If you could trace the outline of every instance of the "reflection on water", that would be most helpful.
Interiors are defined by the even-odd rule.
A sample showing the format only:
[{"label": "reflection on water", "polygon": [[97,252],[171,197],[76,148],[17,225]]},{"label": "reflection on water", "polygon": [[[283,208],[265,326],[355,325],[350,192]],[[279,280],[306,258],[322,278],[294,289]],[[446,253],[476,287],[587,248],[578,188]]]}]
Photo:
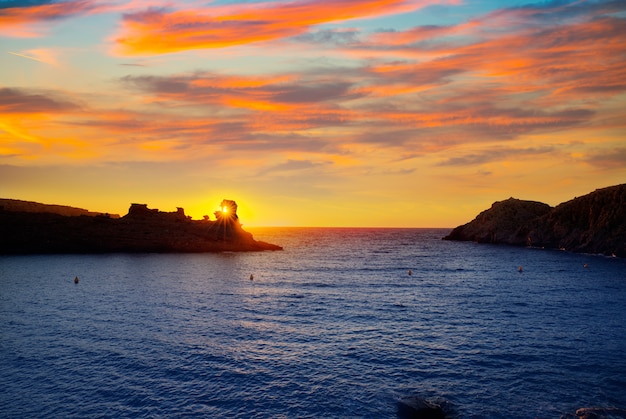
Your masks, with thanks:
[{"label": "reflection on water", "polygon": [[167,255],[0,256],[0,417],[164,416],[245,417],[395,417],[397,398],[414,394],[449,399],[460,417],[554,417],[582,406],[626,406],[626,289],[624,260],[559,252],[440,241],[447,231],[404,229],[251,229],[257,239],[283,245],[283,252]]}]

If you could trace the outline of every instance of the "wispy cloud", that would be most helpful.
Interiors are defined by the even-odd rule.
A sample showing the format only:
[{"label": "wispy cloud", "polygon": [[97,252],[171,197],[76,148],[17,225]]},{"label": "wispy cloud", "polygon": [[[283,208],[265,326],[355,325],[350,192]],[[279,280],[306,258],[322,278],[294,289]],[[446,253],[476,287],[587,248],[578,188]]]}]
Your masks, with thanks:
[{"label": "wispy cloud", "polygon": [[[89,107],[59,92],[12,89],[0,90],[0,110],[7,115],[16,112],[31,126],[70,130],[75,137],[90,143],[95,153],[108,154],[123,148],[132,159],[188,158],[233,153],[260,159],[264,152],[278,154],[275,160],[267,157],[267,173],[323,168],[316,162],[335,162],[352,157],[352,163],[375,157],[402,164],[407,160],[432,156],[432,165],[454,169],[525,157],[545,158],[560,149],[555,143],[522,146],[514,141],[534,136],[564,132],[574,127],[591,129],[609,113],[620,127],[619,101],[611,101],[626,91],[624,59],[626,52],[626,22],[621,13],[626,10],[622,2],[547,2],[538,6],[504,9],[449,26],[422,26],[400,31],[366,33],[360,30],[315,30],[318,24],[419,8],[430,2],[352,0],[330,14],[328,1],[273,2],[231,6],[209,6],[199,9],[154,8],[126,14],[120,26],[130,43],[120,42],[126,54],[158,54],[193,48],[212,48],[256,41],[256,34],[267,41],[289,37],[296,42],[322,43],[347,56],[359,58],[347,68],[338,64],[244,75],[214,70],[170,74],[148,67],[133,69],[135,75],[118,78],[115,94],[133,99],[116,107],[101,104],[97,95],[91,95]],[[44,124],[36,112],[60,116]],[[403,166],[388,173],[410,174],[416,169]],[[32,50],[12,53],[44,60]],[[611,164],[599,154],[588,162]],[[564,18],[554,20],[558,12]]]},{"label": "wispy cloud", "polygon": [[289,159],[282,163],[271,166],[263,170],[260,174],[263,175],[269,173],[297,172],[304,171],[322,166],[332,165],[332,162],[316,162],[309,160],[303,160]]},{"label": "wispy cloud", "polygon": [[554,150],[554,146],[546,146],[538,148],[512,148],[494,147],[493,149],[485,150],[479,153],[475,153],[459,156],[449,158],[439,163],[440,166],[473,166],[480,165],[497,161],[504,161],[512,159],[519,159],[552,153]]},{"label": "wispy cloud", "polygon": [[626,147],[616,147],[616,148],[599,151],[594,151],[584,158],[585,161],[592,165],[602,168],[606,168],[613,169],[626,167]]},{"label": "wispy cloud", "polygon": [[4,113],[8,114],[15,113],[29,114],[34,113],[58,113],[78,109],[79,105],[71,100],[63,97],[57,92],[18,89],[12,88],[0,88],[0,113]]},{"label": "wispy cloud", "polygon": [[32,49],[24,51],[19,52],[9,51],[7,53],[18,57],[38,62],[55,66],[59,65],[58,55],[58,51],[51,49],[45,49],[42,48],[38,49]]},{"label": "wispy cloud", "polygon": [[9,54],[23,58],[39,62],[45,63],[47,61],[44,61],[35,57],[35,56],[18,53],[11,51],[9,51],[8,54]]},{"label": "wispy cloud", "polygon": [[304,34],[313,26],[329,23],[412,11],[431,4],[456,3],[456,0],[346,0],[339,2],[327,0],[298,0],[290,2],[271,2],[229,6],[207,7],[199,9],[152,8],[139,12],[129,13],[124,16],[120,33],[113,37],[118,46],[117,51],[124,55],[139,55],[162,54],[194,49],[221,48],[265,41],[270,41]]}]

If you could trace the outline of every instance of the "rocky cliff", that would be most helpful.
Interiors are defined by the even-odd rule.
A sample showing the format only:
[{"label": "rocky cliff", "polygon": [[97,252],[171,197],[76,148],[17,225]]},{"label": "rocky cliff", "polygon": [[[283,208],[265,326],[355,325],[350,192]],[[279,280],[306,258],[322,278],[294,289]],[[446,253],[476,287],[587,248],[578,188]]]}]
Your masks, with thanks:
[{"label": "rocky cliff", "polygon": [[473,241],[484,243],[526,244],[528,235],[528,223],[549,213],[552,209],[548,204],[532,201],[526,201],[513,198],[493,203],[490,209],[483,211],[471,222],[456,228],[444,239],[450,240]]},{"label": "rocky cliff", "polygon": [[89,215],[67,216],[52,212],[31,212],[0,209],[0,254],[61,253],[161,252],[204,252],[282,250],[280,246],[255,240],[250,233],[243,230],[236,213],[236,203],[224,200],[222,206],[223,210],[216,212],[216,220],[193,220],[184,214],[184,210],[180,208],[175,212],[164,212],[149,208],[144,204],[132,204],[127,215],[117,218],[105,215]]},{"label": "rocky cliff", "polygon": [[444,240],[464,240],[485,243],[496,243],[565,249],[574,252],[597,253],[626,257],[626,184],[596,190],[584,196],[570,200],[553,208],[546,204],[532,201],[525,201],[512,198],[494,203],[491,208],[480,213],[473,221],[455,228]]}]

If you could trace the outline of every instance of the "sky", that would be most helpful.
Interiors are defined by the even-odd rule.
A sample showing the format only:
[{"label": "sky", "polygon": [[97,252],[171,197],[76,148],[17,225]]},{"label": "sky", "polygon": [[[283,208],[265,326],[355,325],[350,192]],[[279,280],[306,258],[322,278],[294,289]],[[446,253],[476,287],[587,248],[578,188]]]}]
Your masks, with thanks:
[{"label": "sky", "polygon": [[244,226],[454,227],[468,222],[494,202],[512,197],[545,202],[553,206],[597,189],[626,182],[626,2],[622,0],[572,1],[462,0],[224,0],[186,1],[136,0],[0,0],[0,197],[72,206],[123,215],[135,201],[168,212],[182,206],[195,220],[214,213],[222,199],[234,199],[239,205],[239,216]]}]

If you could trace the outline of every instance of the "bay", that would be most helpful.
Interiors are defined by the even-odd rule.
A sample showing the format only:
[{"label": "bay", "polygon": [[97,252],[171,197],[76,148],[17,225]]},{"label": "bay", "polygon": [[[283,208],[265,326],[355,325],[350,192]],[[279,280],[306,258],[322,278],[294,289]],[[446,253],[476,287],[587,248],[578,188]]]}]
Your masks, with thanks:
[{"label": "bay", "polygon": [[256,238],[281,245],[284,252],[201,254],[149,254],[0,256],[0,417],[29,417],[395,417],[398,398],[414,395],[448,400],[458,418],[556,418],[581,406],[626,406],[626,260],[546,250],[443,241],[444,229],[377,229],[249,228]]}]

